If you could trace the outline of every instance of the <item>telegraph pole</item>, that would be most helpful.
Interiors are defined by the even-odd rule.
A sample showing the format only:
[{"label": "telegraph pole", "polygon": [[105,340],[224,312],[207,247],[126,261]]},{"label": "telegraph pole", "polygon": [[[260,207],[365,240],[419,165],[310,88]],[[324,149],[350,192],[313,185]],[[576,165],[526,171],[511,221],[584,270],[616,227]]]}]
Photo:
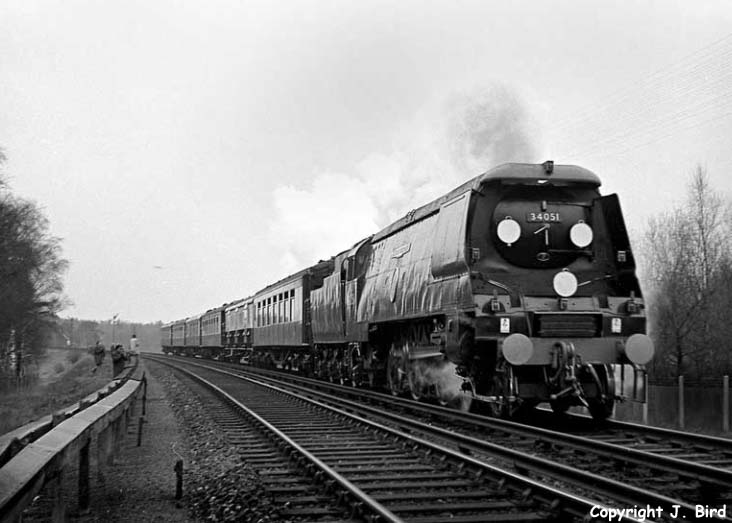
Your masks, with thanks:
[{"label": "telegraph pole", "polygon": [[116,313],[112,318],[112,345],[114,345],[116,341],[115,336],[115,328],[119,314],[120,313]]}]

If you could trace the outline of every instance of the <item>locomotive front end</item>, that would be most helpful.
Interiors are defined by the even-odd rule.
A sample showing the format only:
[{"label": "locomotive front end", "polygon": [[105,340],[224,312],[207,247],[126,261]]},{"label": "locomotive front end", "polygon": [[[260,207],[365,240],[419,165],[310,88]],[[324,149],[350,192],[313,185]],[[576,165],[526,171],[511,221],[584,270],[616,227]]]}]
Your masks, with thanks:
[{"label": "locomotive front end", "polygon": [[635,265],[617,197],[599,195],[600,180],[590,171],[572,166],[509,164],[486,174],[473,206],[470,237],[471,277],[475,307],[469,330],[454,352],[464,376],[469,376],[475,393],[485,398],[502,415],[521,407],[549,401],[556,412],[576,405],[587,407],[596,419],[611,415],[615,401],[623,396],[623,383],[642,375],[655,350],[647,334],[644,304],[635,273]]}]

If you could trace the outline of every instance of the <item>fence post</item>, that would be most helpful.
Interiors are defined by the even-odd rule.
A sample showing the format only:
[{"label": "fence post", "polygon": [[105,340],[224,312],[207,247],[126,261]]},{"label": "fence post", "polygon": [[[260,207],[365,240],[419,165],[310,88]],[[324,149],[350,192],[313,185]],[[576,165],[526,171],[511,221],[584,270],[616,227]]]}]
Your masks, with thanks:
[{"label": "fence post", "polygon": [[142,381],[143,385],[142,407],[142,415],[144,416],[146,413],[147,390],[147,379],[145,374],[143,373]]},{"label": "fence post", "polygon": [[143,425],[144,421],[145,423],[144,417],[139,417],[138,423],[137,440],[137,447],[141,446],[142,437]]},{"label": "fence post", "polygon": [[649,399],[648,380],[648,375],[645,371],[643,375],[644,387],[644,400],[642,410],[642,420],[643,424],[648,425],[648,403]]},{"label": "fence post", "polygon": [[106,483],[106,474],[109,463],[108,464],[110,449],[110,427],[106,427],[97,435],[97,476],[100,484],[105,485]]},{"label": "fence post", "polygon": [[722,428],[723,432],[729,432],[729,376],[724,374],[723,379],[723,399],[722,403],[723,415],[723,424]]},{"label": "fence post", "polygon": [[176,476],[176,488],[175,499],[181,499],[182,497],[183,472],[183,468],[184,468],[182,459],[178,459],[175,464],[174,469]]},{"label": "fence post", "polygon": [[680,375],[678,378],[678,420],[680,429],[685,429],[685,424],[684,393],[684,376]]},{"label": "fence post", "polygon": [[79,455],[78,489],[78,504],[80,511],[84,512],[89,508],[90,494],[90,481],[89,474],[91,437],[80,450]]},{"label": "fence post", "polygon": [[51,521],[54,523],[62,523],[66,521],[66,508],[63,493],[63,469],[61,469],[51,481],[50,491],[52,500],[52,506]]}]

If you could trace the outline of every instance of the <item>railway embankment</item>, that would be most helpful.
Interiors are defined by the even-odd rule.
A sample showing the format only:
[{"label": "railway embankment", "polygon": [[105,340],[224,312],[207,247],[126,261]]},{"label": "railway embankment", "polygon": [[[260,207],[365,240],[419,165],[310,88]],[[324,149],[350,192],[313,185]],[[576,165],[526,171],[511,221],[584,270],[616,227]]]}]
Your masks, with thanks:
[{"label": "railway embankment", "polygon": [[[171,400],[164,385],[144,367],[147,384],[147,391],[144,417],[142,413],[142,396],[138,398],[134,416],[118,441],[114,461],[101,476],[99,463],[92,458],[91,469],[90,501],[88,510],[80,511],[76,503],[76,492],[74,488],[68,488],[64,498],[67,503],[67,517],[69,521],[90,522],[141,521],[178,522],[189,521],[187,508],[182,500],[176,500],[176,478],[175,465],[178,459],[187,454],[185,436],[174,411]],[[140,417],[144,420],[141,435],[139,425]]]},{"label": "railway embankment", "polygon": [[[81,420],[71,417],[55,431],[51,430],[12,462],[13,474],[6,470],[0,474],[0,495],[7,486],[8,492],[2,496],[4,513],[13,521],[22,510],[22,521],[153,521],[168,522],[211,520],[223,521],[246,520],[264,523],[280,519],[273,515],[268,496],[263,495],[262,481],[227,441],[220,427],[213,421],[199,397],[168,370],[143,360],[131,376],[127,387],[120,389],[118,396],[133,390],[123,405],[112,392],[96,407],[80,413]],[[37,467],[34,456],[35,447],[45,448],[47,438],[70,440],[52,451],[56,456],[40,469],[38,479],[30,479]],[[85,429],[68,429],[87,422],[109,407],[110,422],[94,421]],[[39,490],[31,485],[39,483],[46,485]],[[34,492],[30,496],[22,495],[23,491]]]},{"label": "railway embankment", "polygon": [[[106,470],[104,479],[100,481],[96,461],[91,464],[92,481],[89,510],[78,511],[75,489],[71,488],[65,494],[68,520],[80,522],[103,521],[107,522],[132,521],[181,522],[207,520],[227,521],[242,520],[266,522],[272,521],[267,500],[262,494],[259,478],[243,462],[226,441],[219,427],[212,421],[197,397],[167,369],[149,363],[144,368],[148,386],[142,435],[138,446],[139,419],[135,417],[119,442],[114,464]],[[43,519],[45,513],[36,509],[29,511],[31,519]],[[140,415],[142,405],[137,405],[135,414]]]}]

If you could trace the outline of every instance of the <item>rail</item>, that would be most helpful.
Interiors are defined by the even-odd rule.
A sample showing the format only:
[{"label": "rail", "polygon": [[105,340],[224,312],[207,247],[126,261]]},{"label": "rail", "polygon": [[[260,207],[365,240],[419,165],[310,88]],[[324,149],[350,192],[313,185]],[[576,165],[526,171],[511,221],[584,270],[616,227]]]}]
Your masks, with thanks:
[{"label": "rail", "polygon": [[66,512],[61,489],[66,468],[73,467],[78,463],[78,494],[80,511],[89,507],[89,468],[92,437],[97,436],[97,458],[101,474],[112,462],[117,441],[124,435],[133,413],[136,399],[141,389],[143,390],[143,414],[146,395],[146,377],[138,368],[128,373],[127,380],[111,393],[90,405],[79,401],[78,409],[70,416],[60,421],[44,434],[22,448],[0,468],[0,521],[18,521],[38,492],[46,485],[50,487],[53,498],[52,521],[62,521]]}]

